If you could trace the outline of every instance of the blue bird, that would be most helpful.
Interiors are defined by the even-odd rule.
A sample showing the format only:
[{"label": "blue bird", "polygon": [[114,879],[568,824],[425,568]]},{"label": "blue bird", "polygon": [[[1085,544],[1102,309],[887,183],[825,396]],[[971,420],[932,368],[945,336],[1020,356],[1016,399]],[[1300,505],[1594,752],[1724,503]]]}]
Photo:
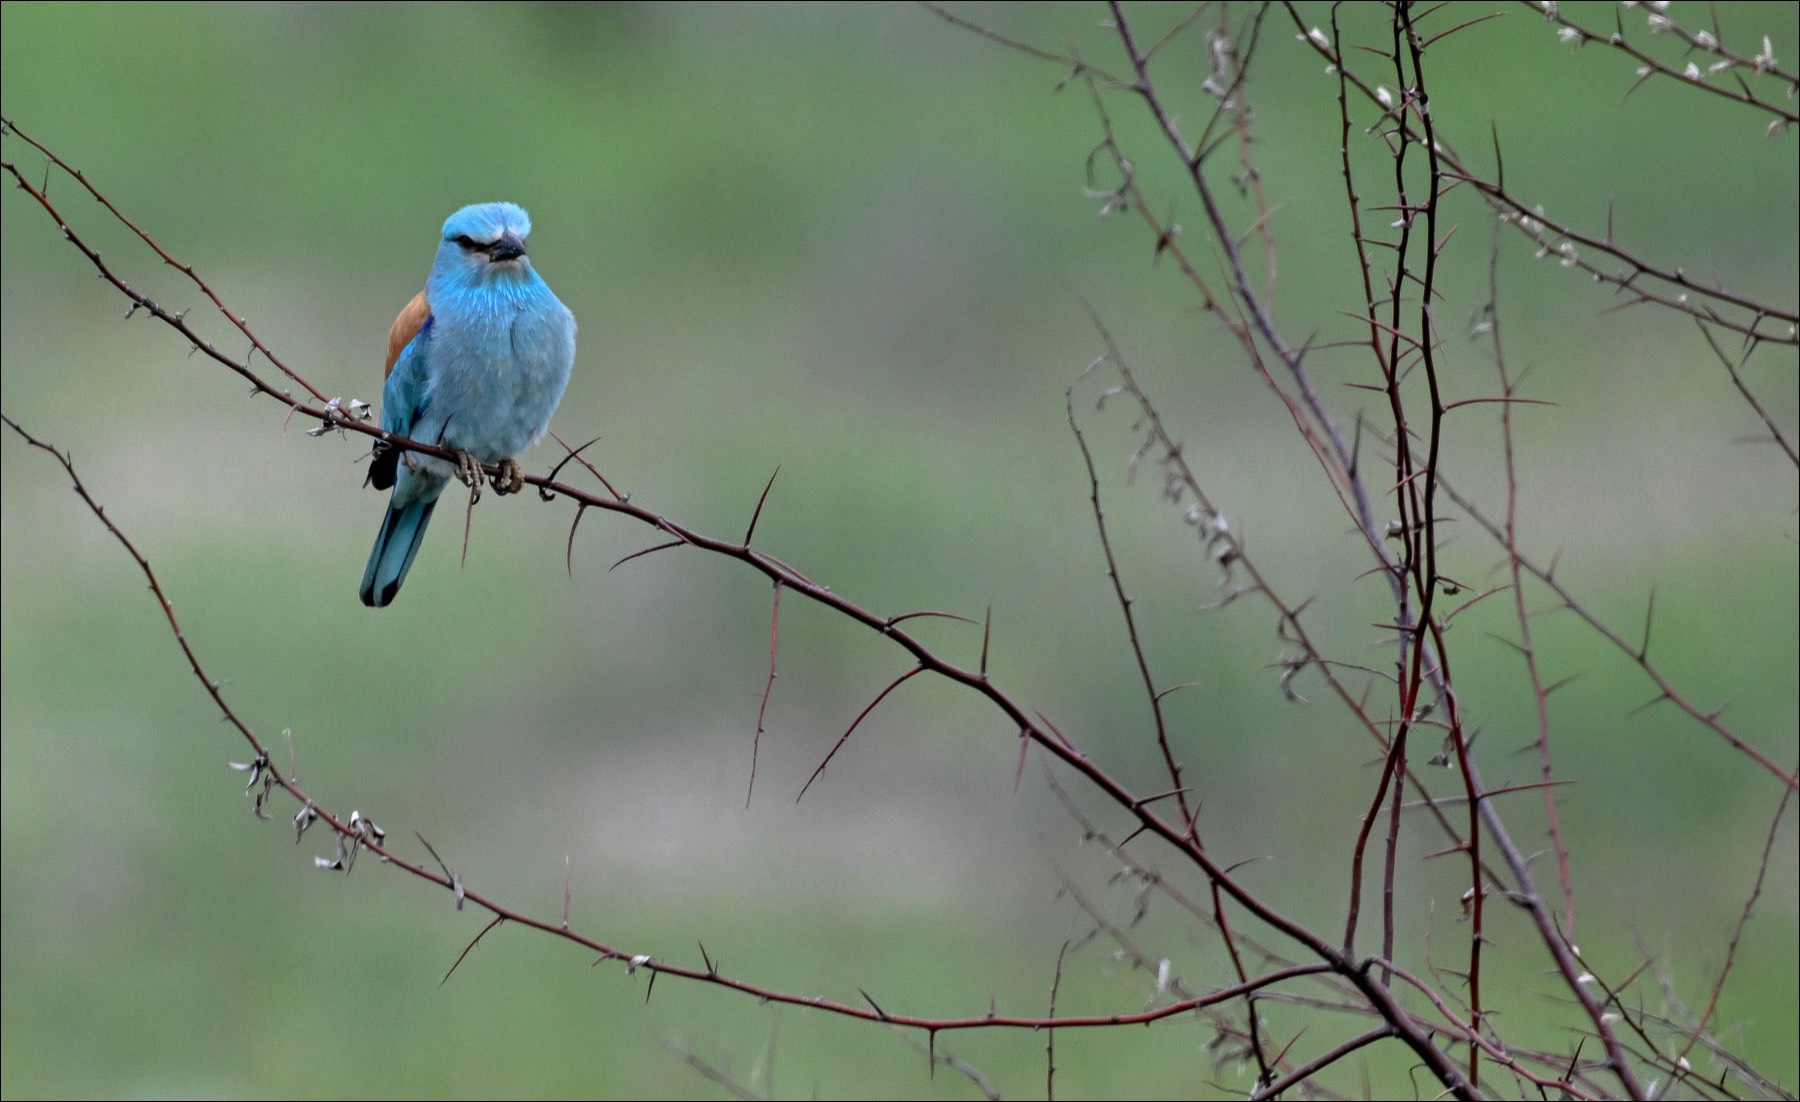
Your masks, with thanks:
[{"label": "blue bird", "polygon": [[426,287],[401,312],[389,333],[380,425],[384,430],[457,452],[458,463],[378,444],[368,483],[393,493],[361,581],[361,601],[372,608],[391,604],[414,561],[438,497],[451,477],[478,488],[484,463],[500,467],[493,486],[502,495],[523,488],[517,456],[542,437],[569,381],[575,351],[575,319],[533,268],[525,251],[531,223],[525,210],[509,202],[468,205],[448,218]]}]

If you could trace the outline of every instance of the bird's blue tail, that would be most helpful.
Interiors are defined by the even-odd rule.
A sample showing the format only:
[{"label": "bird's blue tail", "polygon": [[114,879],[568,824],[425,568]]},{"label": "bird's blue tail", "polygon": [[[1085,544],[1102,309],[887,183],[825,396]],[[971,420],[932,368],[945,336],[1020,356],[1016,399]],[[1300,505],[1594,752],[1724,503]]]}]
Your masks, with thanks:
[{"label": "bird's blue tail", "polygon": [[398,508],[390,505],[366,566],[360,589],[361,600],[368,607],[385,607],[391,603],[412,566],[437,500],[433,498]]}]

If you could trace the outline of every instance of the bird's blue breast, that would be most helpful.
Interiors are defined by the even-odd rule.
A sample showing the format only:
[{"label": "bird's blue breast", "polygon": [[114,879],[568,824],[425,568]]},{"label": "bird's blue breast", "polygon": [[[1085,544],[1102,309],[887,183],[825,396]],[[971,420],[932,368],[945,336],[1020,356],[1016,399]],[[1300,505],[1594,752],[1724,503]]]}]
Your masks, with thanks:
[{"label": "bird's blue breast", "polygon": [[433,330],[427,352],[427,388],[423,404],[428,418],[440,425],[444,447],[471,452],[484,462],[494,463],[520,454],[544,434],[569,380],[574,352],[574,321],[568,310],[529,269],[524,280],[494,279],[472,288],[457,288],[446,294],[432,288]]}]

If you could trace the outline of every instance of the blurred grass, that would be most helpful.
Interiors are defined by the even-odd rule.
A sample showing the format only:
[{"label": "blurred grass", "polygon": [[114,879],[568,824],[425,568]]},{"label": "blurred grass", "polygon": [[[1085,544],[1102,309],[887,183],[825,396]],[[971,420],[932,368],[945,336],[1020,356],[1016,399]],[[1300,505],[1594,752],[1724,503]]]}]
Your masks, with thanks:
[{"label": "blurred grass", "polygon": [[[1363,661],[1383,602],[1341,515],[1279,409],[1132,226],[1081,198],[1094,113],[1062,76],[907,7],[6,5],[0,59],[5,114],[61,153],[218,290],[287,361],[329,393],[373,399],[385,327],[425,273],[441,218],[465,202],[508,197],[532,210],[534,260],[582,323],[577,375],[555,425],[640,501],[712,532],[739,533],[769,472],[783,468],[758,532],[763,546],[871,608],[994,612],[993,673],[1132,782],[1157,788],[1135,677],[1103,578],[1062,393],[1100,349],[1079,302],[1102,313],[1252,551],[1295,601],[1312,594],[1330,651]],[[803,804],[792,795],[859,708],[903,667],[891,649],[789,598],[782,606],[782,670],[747,811],[748,742],[766,669],[767,589],[730,564],[672,551],[606,572],[648,536],[589,516],[564,574],[567,510],[487,499],[459,569],[456,524],[441,518],[400,603],[374,617],[352,595],[379,513],[349,440],[315,440],[143,318],[114,323],[124,308],[27,198],[9,190],[0,263],[5,411],[67,449],[111,514],[152,558],[208,668],[265,738],[291,728],[302,780],[333,805],[427,837],[475,886],[541,915],[558,913],[567,866],[576,924],[628,950],[698,962],[697,939],[735,976],[918,1013],[1041,1012],[1058,946],[1087,928],[1051,872],[1066,866],[1123,917],[1131,904],[1035,776],[1013,793],[1016,744],[994,715],[942,687],[913,682],[875,713]],[[2,1094],[24,1096],[687,1096],[714,1090],[663,1039],[772,1094],[967,1097],[971,1087],[884,1032],[669,982],[655,990],[540,938],[496,930],[442,988],[440,976],[483,920],[367,864],[346,880],[311,871],[328,842],[253,823],[223,762],[244,756],[185,670],[136,573],[46,462],[9,435],[4,454],[0,779]],[[1656,661],[1791,768],[1795,755],[1794,476],[1772,454],[1690,324],[1632,311],[1508,241],[1501,274],[1510,358],[1551,407],[1520,414],[1526,539],[1628,637],[1657,589]],[[1479,165],[1497,130],[1512,186],[1595,228],[1612,200],[1619,238],[1775,302],[1797,297],[1794,138],[1762,139],[1751,113],[1653,82],[1626,99],[1627,61],[1593,48],[1573,55],[1518,9],[1433,49],[1438,124]],[[1553,702],[1587,953],[1617,976],[1651,953],[1690,1006],[1702,1006],[1778,796],[1773,783],[1667,708],[1631,714],[1654,691],[1567,615],[1537,621],[1550,676],[1583,675]],[[1123,486],[1135,433],[1089,382],[1078,399],[1160,678],[1201,683],[1170,704],[1208,804],[1209,845],[1267,861],[1252,885],[1318,922],[1340,909],[1346,823],[1371,755],[1331,706],[1280,703],[1270,616],[1247,602],[1197,618],[1215,583],[1149,476]],[[1257,150],[1283,255],[1279,319],[1296,334],[1344,335],[1351,306],[1331,86],[1273,13],[1256,61]],[[1719,1024],[1729,1044],[1790,1086],[1796,1078],[1795,830],[1790,816]],[[1231,1094],[1235,1070],[1212,1071],[1198,1024],[1058,1038],[1058,1092],[1071,1096]],[[1501,601],[1461,621],[1459,688],[1483,724],[1490,784],[1530,780],[1530,722]],[[1492,367],[1455,333],[1481,293],[1489,222],[1464,196],[1443,313],[1458,393],[1491,393]],[[1098,8],[957,9],[1112,64]],[[172,306],[196,300],[59,180],[51,195],[135,282]],[[1095,944],[1073,956],[1062,1007],[1136,1008],[1149,986]],[[1042,1091],[1041,1037],[944,1038],[1011,1095]],[[1109,101],[1148,187],[1168,196],[1199,250],[1199,215],[1136,109]],[[1197,988],[1223,981],[1216,951],[1159,910],[1145,934]],[[1449,454],[1452,474],[1490,501],[1498,482],[1490,414],[1476,413]],[[1547,1012],[1538,955],[1490,953],[1511,1022]],[[1732,38],[1799,55],[1791,4],[1725,9]],[[1747,375],[1791,433],[1797,405],[1793,357],[1761,353]],[[1320,356],[1317,373],[1348,420],[1365,363]],[[1471,578],[1488,579],[1494,550],[1466,523],[1449,552]],[[1448,954],[1461,932],[1443,913],[1409,917]],[[976,633],[946,623],[920,629],[974,659]],[[1518,797],[1515,837],[1536,844],[1536,799]],[[1405,1061],[1371,1051],[1375,1082],[1403,1082]],[[1457,893],[1450,871],[1414,864],[1419,882]]]}]

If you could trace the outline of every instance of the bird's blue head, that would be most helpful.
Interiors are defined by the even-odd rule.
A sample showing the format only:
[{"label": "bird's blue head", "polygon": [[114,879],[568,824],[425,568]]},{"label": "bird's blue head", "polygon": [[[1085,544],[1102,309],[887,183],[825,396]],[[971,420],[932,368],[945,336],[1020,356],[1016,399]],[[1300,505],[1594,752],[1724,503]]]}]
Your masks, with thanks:
[{"label": "bird's blue head", "polygon": [[433,275],[434,280],[444,277],[484,282],[491,277],[509,275],[515,278],[527,275],[531,270],[526,251],[526,239],[530,232],[530,220],[525,210],[515,204],[500,202],[471,205],[463,208],[446,220]]}]

